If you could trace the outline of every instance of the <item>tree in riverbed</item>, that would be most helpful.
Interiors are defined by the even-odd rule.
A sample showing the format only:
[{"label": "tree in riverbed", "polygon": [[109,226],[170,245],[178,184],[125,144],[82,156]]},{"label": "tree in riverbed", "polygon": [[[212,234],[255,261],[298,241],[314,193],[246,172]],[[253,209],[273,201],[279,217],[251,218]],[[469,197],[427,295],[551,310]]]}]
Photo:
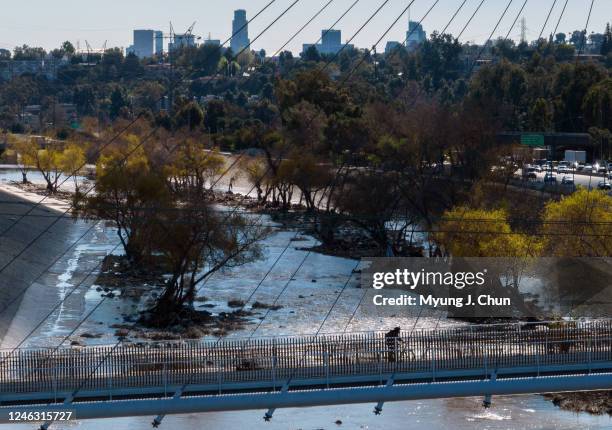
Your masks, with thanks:
[{"label": "tree in riverbed", "polygon": [[38,150],[38,145],[34,139],[22,138],[9,134],[7,140],[8,147],[15,155],[17,165],[22,175],[22,183],[24,184],[28,183],[27,175],[30,169],[34,167],[35,152]]},{"label": "tree in riverbed", "polygon": [[79,190],[78,177],[79,172],[84,166],[86,161],[85,150],[82,146],[74,143],[68,145],[64,150],[61,156],[60,162],[63,173],[68,177],[72,177],[75,188],[75,193],[78,199]]},{"label": "tree in riverbed", "polygon": [[539,255],[539,244],[537,239],[530,239],[522,233],[513,231],[509,223],[506,211],[502,210],[493,210],[477,209],[466,207],[457,207],[444,214],[434,234],[435,241],[451,256],[460,257],[487,257],[491,258],[500,257],[522,257]]},{"label": "tree in riverbed", "polygon": [[156,247],[162,254],[170,276],[164,285],[164,290],[151,313],[150,323],[157,326],[164,326],[171,322],[177,314],[192,310],[198,286],[218,271],[239,267],[259,259],[261,255],[260,242],[268,235],[268,230],[246,217],[227,211],[215,209],[209,201],[195,198],[187,201],[181,201],[173,211],[165,211],[157,224],[159,230],[155,235],[160,238],[166,238],[158,243]]},{"label": "tree in riverbed", "polygon": [[581,189],[570,196],[564,198],[560,201],[548,203],[544,211],[543,222],[544,244],[547,255],[562,257],[609,257],[612,253],[612,246],[609,241],[612,234],[612,197],[601,191],[589,191],[585,189]]},{"label": "tree in riverbed", "polygon": [[154,269],[166,276],[162,281],[163,291],[145,319],[147,323],[157,326],[164,326],[172,322],[179,313],[192,311],[197,287],[214,273],[224,269],[241,266],[260,257],[259,242],[267,235],[267,229],[234,211],[227,212],[216,207],[208,184],[219,175],[225,163],[217,152],[208,150],[190,138],[160,138],[155,142],[150,142],[145,148],[138,137],[130,136],[122,142],[105,151],[97,166],[96,195],[87,198],[82,207],[89,216],[114,221],[127,258],[135,269]]},{"label": "tree in riverbed", "polygon": [[156,229],[153,236],[158,238],[154,249],[163,256],[163,263],[170,275],[169,279],[165,282],[164,291],[157,302],[149,322],[158,326],[163,326],[171,322],[177,313],[192,310],[197,287],[213,274],[221,270],[238,267],[258,259],[261,254],[259,243],[267,236],[268,230],[249,218],[235,213],[234,209],[221,210],[213,206],[213,200],[207,184],[219,175],[224,165],[223,159],[214,151],[206,152],[193,141],[188,141],[183,144],[167,169],[168,174],[166,180],[172,193],[171,210],[159,211],[154,225]]},{"label": "tree in riverbed", "polygon": [[30,152],[33,159],[31,162],[42,175],[46,182],[46,188],[49,193],[56,193],[60,179],[63,173],[62,168],[63,149],[57,144],[53,142],[48,142],[45,148]]},{"label": "tree in riverbed", "polygon": [[122,144],[107,149],[97,162],[96,187],[96,194],[87,198],[83,205],[86,214],[95,218],[111,220],[114,222],[127,259],[134,264],[144,263],[153,253],[152,233],[156,227],[157,219],[157,211],[171,204],[172,198],[163,169],[153,165],[148,155],[142,148],[140,138],[130,134]]}]

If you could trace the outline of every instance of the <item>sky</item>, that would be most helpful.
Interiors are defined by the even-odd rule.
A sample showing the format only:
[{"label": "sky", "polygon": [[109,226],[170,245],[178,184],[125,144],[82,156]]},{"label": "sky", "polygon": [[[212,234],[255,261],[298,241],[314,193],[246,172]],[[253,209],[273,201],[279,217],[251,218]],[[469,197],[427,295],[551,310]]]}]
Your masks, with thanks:
[{"label": "sky", "polygon": [[[128,47],[132,42],[132,30],[139,28],[159,29],[168,32],[171,21],[176,32],[183,32],[196,20],[194,34],[206,38],[226,40],[232,34],[231,23],[234,9],[246,8],[249,19],[272,0],[26,0],[14,1],[4,3],[0,11],[0,48],[10,49],[23,44],[53,49],[66,40],[85,48],[86,39],[93,48],[100,48],[106,40],[109,46]],[[275,52],[329,0],[298,0],[297,4],[253,44],[253,49],[264,49],[270,54]],[[410,0],[388,0],[387,4],[352,42],[359,47],[371,47],[383,34],[408,4]],[[481,9],[463,35],[462,41],[483,42],[488,38],[509,0],[485,0]],[[286,48],[298,54],[303,43],[314,42],[320,37],[321,30],[333,24],[355,0],[333,0],[326,10]],[[335,27],[342,30],[343,41],[350,39],[385,0],[360,0],[354,9]],[[526,17],[528,39],[537,39],[551,6],[555,0],[528,0],[521,17]],[[443,29],[464,0],[438,0],[437,4],[422,22],[427,33]],[[569,0],[558,30],[566,32],[585,28],[591,0]],[[249,33],[251,41],[296,0],[278,0],[250,24]],[[596,0],[588,29],[592,31],[602,32],[607,21],[612,21],[612,0]],[[465,5],[446,31],[457,34],[467,22],[481,0],[466,0]],[[514,0],[495,35],[505,37],[523,5],[524,0]],[[404,41],[409,14],[405,13],[377,48],[382,50],[387,40]],[[409,12],[412,20],[419,22],[435,0],[415,0]],[[552,33],[560,16],[565,0],[558,0],[544,34]],[[520,21],[509,35],[517,41],[520,37]]]}]

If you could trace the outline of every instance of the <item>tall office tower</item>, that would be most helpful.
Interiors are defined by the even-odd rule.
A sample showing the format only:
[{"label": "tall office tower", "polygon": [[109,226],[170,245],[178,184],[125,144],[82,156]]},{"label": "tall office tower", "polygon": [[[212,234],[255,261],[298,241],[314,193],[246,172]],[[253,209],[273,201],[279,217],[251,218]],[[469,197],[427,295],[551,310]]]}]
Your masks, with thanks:
[{"label": "tall office tower", "polygon": [[322,43],[323,47],[327,47],[334,48],[338,47],[342,45],[341,38],[341,30],[328,29],[330,30],[322,30]]},{"label": "tall office tower", "polygon": [[230,45],[233,52],[237,53],[246,48],[249,47],[250,43],[248,32],[248,26],[247,15],[245,10],[236,10],[234,13],[234,19],[232,23],[232,34],[233,34]]},{"label": "tall office tower", "polygon": [[[320,54],[330,55],[331,54],[335,55],[336,54],[343,49],[344,46],[342,42],[341,30],[330,29],[328,30],[322,30],[322,34],[321,43],[316,45],[312,44],[303,44],[303,54],[310,48],[314,46]],[[349,50],[354,48],[354,46],[349,44],[344,48]]]},{"label": "tall office tower", "polygon": [[410,49],[414,49],[425,42],[427,37],[426,33],[423,29],[422,25],[419,22],[409,21],[409,26],[407,34],[407,47]]},{"label": "tall office tower", "polygon": [[155,31],[155,53],[158,57],[159,56],[163,55],[164,49],[164,36],[162,31]]},{"label": "tall office tower", "polygon": [[133,35],[134,38],[133,49],[134,54],[140,58],[145,58],[152,57],[154,52],[154,30],[134,30]]}]

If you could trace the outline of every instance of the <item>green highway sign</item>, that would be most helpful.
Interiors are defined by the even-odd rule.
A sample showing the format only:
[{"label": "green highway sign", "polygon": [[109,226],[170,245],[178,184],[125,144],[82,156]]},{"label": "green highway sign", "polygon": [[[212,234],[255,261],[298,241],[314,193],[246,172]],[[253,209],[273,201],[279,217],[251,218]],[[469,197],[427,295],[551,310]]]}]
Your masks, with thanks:
[{"label": "green highway sign", "polygon": [[539,135],[533,134],[531,135],[522,135],[521,138],[521,144],[526,146],[533,147],[544,147],[545,145],[545,140],[544,135]]}]

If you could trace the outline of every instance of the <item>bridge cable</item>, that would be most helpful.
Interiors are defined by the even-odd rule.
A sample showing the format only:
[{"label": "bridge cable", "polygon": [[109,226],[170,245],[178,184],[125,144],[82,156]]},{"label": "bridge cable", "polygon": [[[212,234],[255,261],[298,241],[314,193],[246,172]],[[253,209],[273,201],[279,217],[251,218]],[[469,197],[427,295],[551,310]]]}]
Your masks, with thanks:
[{"label": "bridge cable", "polygon": [[512,24],[505,38],[506,40],[508,39],[516,24],[527,4],[529,0],[525,0],[515,19]]},{"label": "bridge cable", "polygon": [[541,39],[547,25],[549,21],[553,11],[558,1],[559,0],[554,0],[552,5],[549,11],[545,21],[539,34],[538,39],[539,40]]},{"label": "bridge cable", "polygon": [[587,20],[583,34],[582,33],[581,44],[580,49],[578,53],[578,56],[582,55],[584,49],[586,44],[588,28],[590,23],[591,18],[595,0],[591,0],[591,2],[588,14]]},{"label": "bridge cable", "polygon": [[449,22],[446,25],[440,33],[441,35],[446,34],[446,31],[448,28],[452,23],[463,8],[464,7],[468,0],[463,0],[459,7],[453,15]]},{"label": "bridge cable", "polygon": [[479,4],[459,34],[459,35],[455,38],[460,39],[463,34],[471,23],[474,18],[480,10],[486,0],[481,0]]},{"label": "bridge cable", "polygon": [[499,27],[503,19],[506,15],[508,11],[514,0],[509,0],[509,1],[501,16],[497,22],[493,30],[486,41],[481,48],[468,73],[468,76],[471,75],[474,68],[484,52],[487,48],[487,46],[492,39],[495,33]]},{"label": "bridge cable", "polygon": [[568,5],[569,0],[565,0],[565,2],[563,8],[556,25],[553,34],[553,36],[556,37],[557,32]]}]

